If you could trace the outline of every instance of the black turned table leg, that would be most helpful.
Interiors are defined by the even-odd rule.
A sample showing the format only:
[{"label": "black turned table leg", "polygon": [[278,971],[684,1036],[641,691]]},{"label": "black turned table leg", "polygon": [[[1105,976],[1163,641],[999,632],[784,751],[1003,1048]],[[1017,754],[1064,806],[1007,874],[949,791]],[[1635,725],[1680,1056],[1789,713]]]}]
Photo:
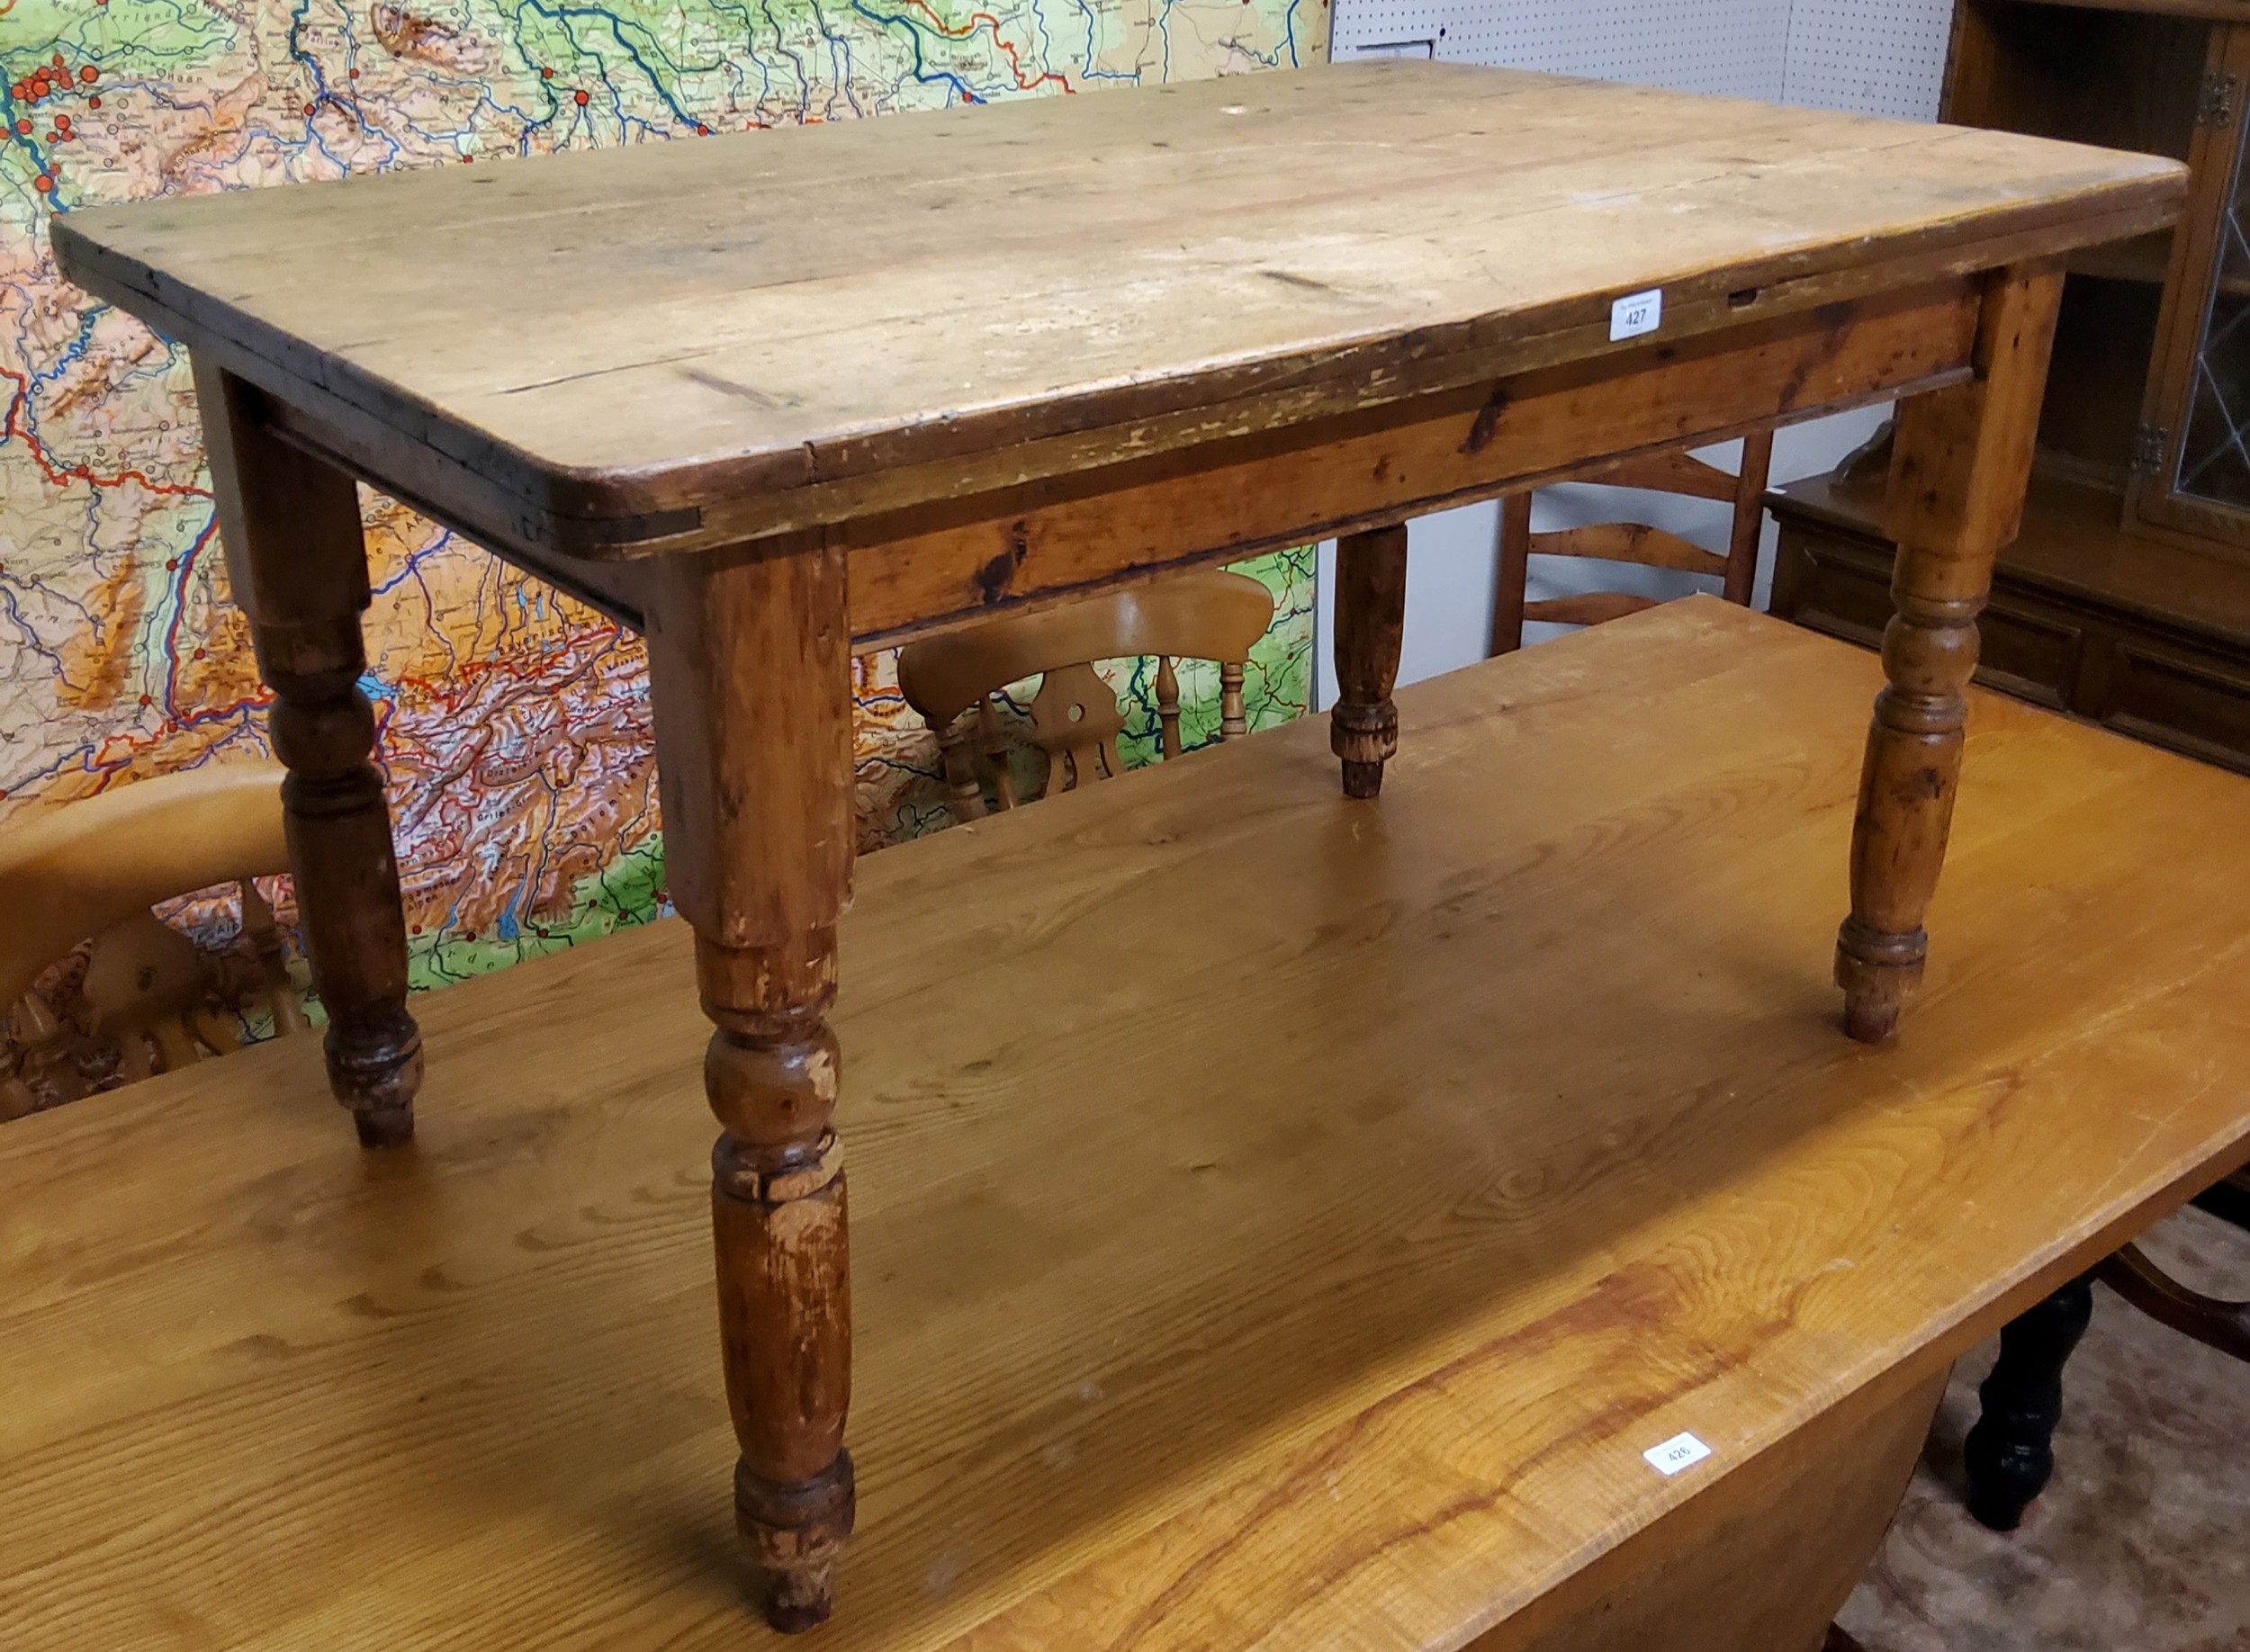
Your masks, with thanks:
[{"label": "black turned table leg", "polygon": [[2192,1202],[2196,1208],[2246,1231],[2250,1231],[2250,1174],[2238,1172],[2195,1196]]},{"label": "black turned table leg", "polygon": [[2062,1414],[2062,1369],[2091,1322],[2092,1274],[2074,1279],[2002,1328],[1999,1360],[1979,1390],[1983,1414],[1964,1441],[1964,1459],[1968,1479],[1970,1512],[1980,1522],[1995,1531],[2015,1531],[2029,1505],[2047,1486],[2055,1468],[2051,1442]]}]

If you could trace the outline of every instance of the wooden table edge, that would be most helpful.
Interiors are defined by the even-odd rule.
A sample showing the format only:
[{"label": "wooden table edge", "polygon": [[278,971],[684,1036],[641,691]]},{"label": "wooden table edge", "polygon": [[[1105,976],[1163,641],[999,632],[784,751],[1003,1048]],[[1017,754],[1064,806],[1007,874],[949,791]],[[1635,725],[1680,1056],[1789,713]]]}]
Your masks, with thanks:
[{"label": "wooden table edge", "polygon": [[[1396,409],[1421,398],[1566,362],[1595,361],[1648,342],[1608,340],[1606,293],[1421,329],[1401,355],[1347,343],[1167,380],[1143,391],[1100,390],[1023,409],[949,421],[932,445],[923,426],[842,435],[835,444],[864,449],[843,471],[823,443],[631,471],[572,469],[430,415],[430,435],[404,429],[366,407],[364,385],[309,379],[285,364],[288,340],[244,317],[232,330],[192,319],[185,301],[123,267],[130,263],[63,219],[51,231],[57,262],[68,279],[226,367],[274,399],[284,432],[388,492],[430,497],[440,489],[414,483],[415,470],[465,490],[482,507],[449,515],[471,537],[578,561],[612,561],[746,543],[1018,486],[1102,463],[1146,456],[1343,414]],[[1955,222],[1940,238],[1871,264],[1850,244],[1686,274],[1666,283],[1668,324],[1660,342],[1676,344],[1758,320],[2039,259],[2170,226],[2185,195],[2183,169],[2105,184],[2069,199],[1980,211]],[[931,451],[904,457],[890,451],[911,434]],[[708,510],[731,502],[724,528],[706,526]],[[1488,343],[1483,337],[1505,323],[1510,336]]]}]

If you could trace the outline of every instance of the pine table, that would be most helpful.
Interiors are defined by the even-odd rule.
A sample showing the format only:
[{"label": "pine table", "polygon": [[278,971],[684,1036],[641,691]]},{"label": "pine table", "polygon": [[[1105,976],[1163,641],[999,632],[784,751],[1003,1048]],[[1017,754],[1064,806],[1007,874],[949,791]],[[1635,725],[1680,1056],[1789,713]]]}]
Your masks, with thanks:
[{"label": "pine table", "polygon": [[1334,749],[1353,799],[1373,798],[1392,753],[1407,518],[1616,457],[1881,399],[1904,398],[1891,493],[1898,606],[1866,759],[1836,968],[1853,1037],[1880,1042],[1924,966],[1924,918],[1945,850],[1980,603],[2020,505],[2066,255],[2171,222],[2185,182],[2174,162],[2038,140],[1427,63],[1383,62],[58,215],[52,238],[66,273],[186,346],[194,361],[230,575],[274,697],[301,911],[328,1024],[328,1077],[372,1148],[409,1140],[424,1046],[405,1003],[405,943],[357,618],[367,599],[356,477],[644,630],[651,653],[670,892],[697,936],[697,992],[707,1018],[722,1341],[740,1452],[734,1501],[784,1628],[820,1621],[852,1514],[845,1182],[837,1136],[836,938],[851,878],[850,651],[1210,558],[1340,534]]}]

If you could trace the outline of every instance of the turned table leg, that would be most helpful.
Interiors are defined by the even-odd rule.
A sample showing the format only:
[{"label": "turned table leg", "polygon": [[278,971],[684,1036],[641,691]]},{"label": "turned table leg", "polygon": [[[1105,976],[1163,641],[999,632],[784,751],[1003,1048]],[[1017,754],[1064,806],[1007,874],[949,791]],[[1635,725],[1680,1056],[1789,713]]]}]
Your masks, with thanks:
[{"label": "turned table leg", "polygon": [[260,671],[275,696],[268,723],[275,752],[289,771],[282,791],[296,900],[315,989],[329,1019],[324,1045],[332,1091],[353,1113],[363,1146],[394,1146],[410,1141],[423,1060],[419,1033],[407,1009],[407,947],[397,866],[382,777],[370,759],[376,741],[374,709],[358,684],[366,669],[360,618],[370,598],[356,487],[349,476],[275,439],[259,417],[257,391],[220,369],[198,362],[196,380],[232,593],[248,616]]},{"label": "turned table leg", "polygon": [[1353,798],[1373,798],[1380,793],[1385,763],[1398,747],[1398,715],[1392,698],[1401,651],[1406,583],[1408,528],[1403,525],[1340,537],[1337,543],[1337,587],[1334,610],[1334,654],[1339,696],[1331,712],[1331,748],[1341,760],[1344,793]]},{"label": "turned table leg", "polygon": [[1964,1442],[1964,1464],[1969,1486],[1968,1506],[1974,1517],[1990,1529],[2005,1531],[2017,1529],[2028,1506],[2048,1485],[2055,1467],[2051,1443],[2062,1414],[2062,1370],[2091,1322],[2092,1274],[2072,1281],[2002,1327],[1999,1359],[1979,1389],[1982,1414]]},{"label": "turned table leg", "polygon": [[723,1129],[714,1153],[713,1205],[723,1359],[731,1414],[741,1453],[734,1481],[738,1524],[765,1577],[769,1621],[784,1631],[811,1629],[830,1614],[835,1560],[854,1522],[853,1473],[842,1441],[850,1384],[845,1175],[831,1118],[838,1091],[839,1046],[825,1019],[834,995],[837,922],[848,896],[853,850],[850,657],[842,552],[817,552],[724,565],[701,561],[657,570],[649,634],[670,893],[695,929],[701,1003],[715,1027],[703,1067],[707,1100]]},{"label": "turned table leg", "polygon": [[1958,784],[1966,717],[1965,694],[1977,655],[1976,617],[1987,597],[1994,555],[2015,536],[2030,468],[2062,277],[2053,267],[2026,265],[1992,276],[1980,315],[1973,381],[1910,399],[1901,406],[1889,484],[1887,526],[1897,545],[1893,588],[1895,613],[1886,633],[1882,654],[1887,683],[1876,698],[1864,762],[1850,857],[1851,910],[1840,932],[1834,974],[1846,997],[1846,1029],[1854,1039],[1878,1043],[1894,1030],[1903,1001],[1921,979],[1928,943],[1922,923],[1942,866]]}]

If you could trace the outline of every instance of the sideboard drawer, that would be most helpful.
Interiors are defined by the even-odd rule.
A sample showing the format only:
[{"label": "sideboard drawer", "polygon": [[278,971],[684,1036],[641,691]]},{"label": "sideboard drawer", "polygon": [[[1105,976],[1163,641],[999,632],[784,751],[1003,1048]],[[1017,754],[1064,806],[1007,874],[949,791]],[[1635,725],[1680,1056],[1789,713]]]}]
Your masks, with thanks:
[{"label": "sideboard drawer", "polygon": [[2096,715],[2107,726],[2228,768],[2250,768],[2250,674],[2225,660],[2135,641],[2120,640],[2110,667],[2107,704]]},{"label": "sideboard drawer", "polygon": [[[1804,625],[1876,648],[1894,611],[1889,588],[1893,551],[1885,543],[1806,532],[1787,522],[1783,523],[1772,602],[1773,612]],[[2083,675],[2086,629],[2067,611],[2027,594],[1996,587],[1980,622],[1979,683],[2050,709],[2067,710]]]},{"label": "sideboard drawer", "polygon": [[[2178,625],[2162,625],[2121,605],[2111,607],[2032,584],[2002,556],[1983,620],[1978,682],[2038,705],[2083,716],[2127,734],[2232,769],[2250,773],[2250,652],[2215,634],[2208,646]],[[1770,607],[1777,615],[1866,646],[1876,647],[1892,612],[1889,585],[1893,552],[1887,541],[1778,509],[1780,529]]]}]

